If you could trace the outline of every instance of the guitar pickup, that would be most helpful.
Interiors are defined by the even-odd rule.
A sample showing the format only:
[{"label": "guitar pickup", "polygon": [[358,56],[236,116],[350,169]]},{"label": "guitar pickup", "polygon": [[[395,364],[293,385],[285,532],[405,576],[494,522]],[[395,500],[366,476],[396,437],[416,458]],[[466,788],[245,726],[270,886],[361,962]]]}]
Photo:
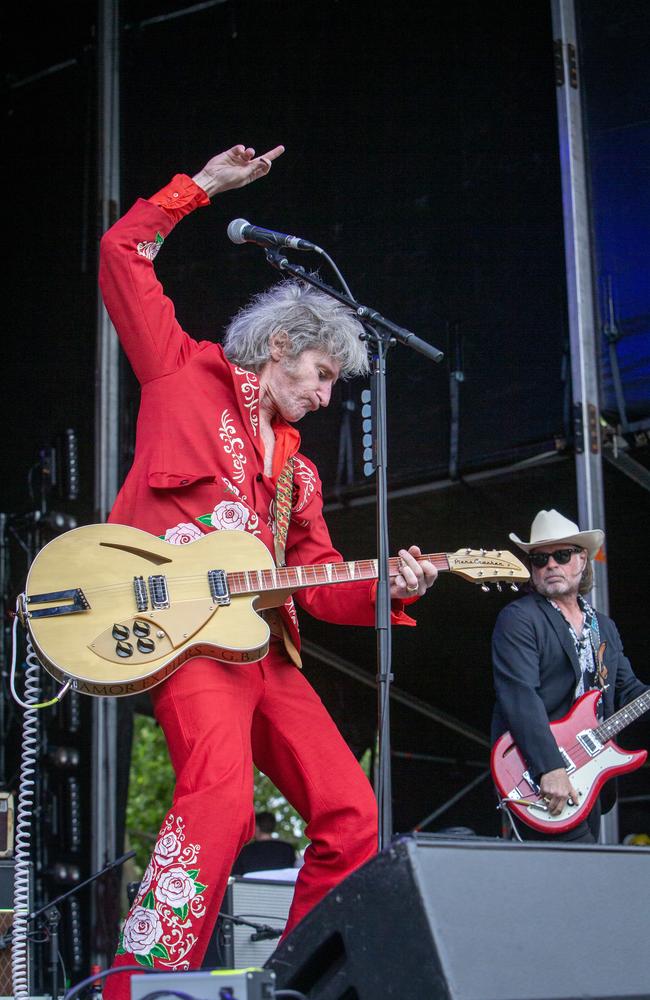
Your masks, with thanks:
[{"label": "guitar pickup", "polygon": [[578,734],[577,735],[577,739],[590,756],[593,757],[602,751],[603,745],[595,736],[593,730],[585,730]]},{"label": "guitar pickup", "polygon": [[225,571],[221,570],[211,570],[207,573],[211,596],[218,606],[228,606],[230,603],[230,597],[227,582],[227,577]]},{"label": "guitar pickup", "polygon": [[[80,588],[70,589],[70,590],[25,596],[25,617],[35,619],[60,616],[77,613],[89,610],[90,605],[83,592]],[[32,604],[50,604],[53,606],[32,610]],[[60,604],[53,604],[58,601],[65,602]]]},{"label": "guitar pickup", "polygon": [[558,746],[558,749],[562,757],[567,774],[571,773],[576,770],[576,766],[564,748]]},{"label": "guitar pickup", "polygon": [[169,595],[167,581],[165,575],[153,575],[148,577],[148,586],[152,609],[157,610],[168,608],[170,607]]},{"label": "guitar pickup", "polygon": [[147,589],[144,580],[143,576],[134,576],[133,579],[134,594],[135,598],[137,611],[141,613],[147,611],[149,606]]}]

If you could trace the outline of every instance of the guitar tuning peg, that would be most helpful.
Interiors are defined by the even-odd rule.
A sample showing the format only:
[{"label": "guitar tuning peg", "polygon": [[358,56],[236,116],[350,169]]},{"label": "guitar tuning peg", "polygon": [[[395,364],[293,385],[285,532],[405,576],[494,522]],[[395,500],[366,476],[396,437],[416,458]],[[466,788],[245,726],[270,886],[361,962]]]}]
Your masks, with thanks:
[{"label": "guitar tuning peg", "polygon": [[499,592],[501,592],[503,588],[502,587],[501,582],[497,581],[496,583],[496,587]]},{"label": "guitar tuning peg", "polygon": [[467,555],[471,554],[471,548],[467,547],[466,546],[465,553]]},{"label": "guitar tuning peg", "polygon": [[490,589],[488,585],[484,583],[484,584],[481,585],[481,590],[487,593],[489,590]]},{"label": "guitar tuning peg", "polygon": [[481,548],[480,551],[481,556],[485,556],[486,550],[483,548]]},{"label": "guitar tuning peg", "polygon": [[518,592],[519,588],[517,584],[515,583],[511,583],[510,588],[512,591],[517,592]]}]

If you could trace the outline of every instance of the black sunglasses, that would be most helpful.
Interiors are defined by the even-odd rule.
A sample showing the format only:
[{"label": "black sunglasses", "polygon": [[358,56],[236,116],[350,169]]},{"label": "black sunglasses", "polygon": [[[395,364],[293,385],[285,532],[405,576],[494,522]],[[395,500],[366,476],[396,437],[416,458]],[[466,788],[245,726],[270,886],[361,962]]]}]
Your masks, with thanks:
[{"label": "black sunglasses", "polygon": [[567,548],[559,549],[551,553],[541,552],[530,552],[529,557],[531,564],[536,568],[542,568],[546,566],[551,556],[558,565],[565,565],[569,563],[573,554],[581,552],[583,549],[575,548]]}]

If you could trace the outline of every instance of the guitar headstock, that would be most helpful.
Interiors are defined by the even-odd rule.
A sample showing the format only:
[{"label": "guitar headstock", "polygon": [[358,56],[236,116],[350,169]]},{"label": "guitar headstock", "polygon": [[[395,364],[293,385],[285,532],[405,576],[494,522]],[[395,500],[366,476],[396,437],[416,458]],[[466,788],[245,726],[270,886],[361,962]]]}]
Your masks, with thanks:
[{"label": "guitar headstock", "polygon": [[501,589],[500,584],[507,581],[513,590],[518,590],[517,583],[527,581],[531,575],[522,562],[508,551],[502,550],[478,550],[466,548],[453,553],[446,553],[450,571],[459,575],[470,582],[481,584],[483,589],[487,591],[489,583],[494,583]]}]

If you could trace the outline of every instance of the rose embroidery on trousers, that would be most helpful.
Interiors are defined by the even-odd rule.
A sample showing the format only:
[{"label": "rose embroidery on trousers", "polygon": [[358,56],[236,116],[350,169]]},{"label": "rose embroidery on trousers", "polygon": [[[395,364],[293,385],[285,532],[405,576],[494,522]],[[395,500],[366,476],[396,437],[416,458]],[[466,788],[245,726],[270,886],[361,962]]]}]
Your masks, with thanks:
[{"label": "rose embroidery on trousers", "polygon": [[206,910],[203,895],[206,886],[199,881],[200,870],[196,865],[200,847],[195,844],[185,844],[184,820],[169,813],[161,831],[150,863],[142,879],[135,903],[124,924],[117,954],[131,953],[137,963],[145,967],[153,967],[156,959],[161,966],[176,969],[189,968],[188,954],[198,940],[197,923],[205,916]]},{"label": "rose embroidery on trousers", "polygon": [[159,917],[155,910],[145,908],[141,906],[135,906],[127,920],[124,927],[122,940],[123,944],[123,950],[142,955],[150,955],[163,933],[163,928]]}]

